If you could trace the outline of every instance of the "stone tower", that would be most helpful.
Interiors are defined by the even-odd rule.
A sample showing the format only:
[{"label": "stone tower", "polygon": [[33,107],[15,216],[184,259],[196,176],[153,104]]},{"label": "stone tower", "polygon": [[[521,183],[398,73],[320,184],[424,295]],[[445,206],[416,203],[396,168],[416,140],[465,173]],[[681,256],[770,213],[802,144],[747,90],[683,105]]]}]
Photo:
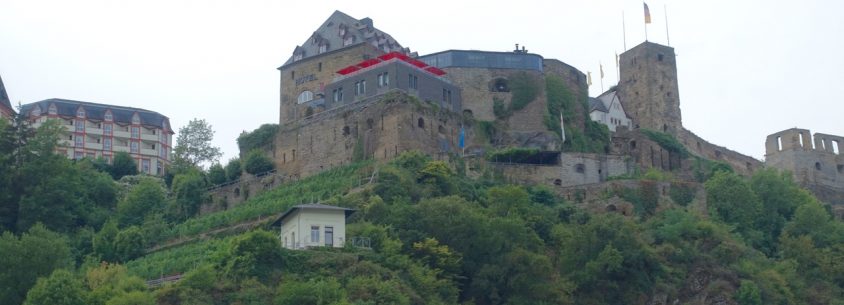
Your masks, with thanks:
[{"label": "stone tower", "polygon": [[621,54],[619,59],[620,71],[620,81],[618,87],[619,97],[625,110],[632,119],[634,128],[645,128],[677,135],[682,130],[682,126],[677,75],[676,58],[673,48],[647,41]]}]

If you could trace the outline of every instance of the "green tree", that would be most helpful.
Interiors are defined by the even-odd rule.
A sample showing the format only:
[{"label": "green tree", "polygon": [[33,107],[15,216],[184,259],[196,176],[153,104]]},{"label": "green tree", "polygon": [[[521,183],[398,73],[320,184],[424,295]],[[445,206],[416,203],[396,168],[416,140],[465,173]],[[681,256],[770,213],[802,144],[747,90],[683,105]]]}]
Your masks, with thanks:
[{"label": "green tree", "polygon": [[92,246],[94,254],[98,255],[101,260],[111,262],[117,261],[119,257],[115,248],[115,240],[119,232],[117,222],[113,219],[105,223],[105,224],[94,236],[92,242]]},{"label": "green tree", "polygon": [[81,282],[75,278],[73,274],[66,270],[61,269],[54,272],[48,277],[39,279],[33,288],[27,294],[26,301],[22,304],[27,305],[86,305],[83,297],[84,293]]},{"label": "green tree", "polygon": [[759,289],[757,285],[753,282],[748,280],[742,280],[739,288],[735,295],[735,299],[739,305],[759,305],[763,304]]},{"label": "green tree", "polygon": [[114,239],[114,248],[115,254],[119,261],[124,262],[128,261],[137,257],[144,253],[144,249],[145,243],[143,234],[140,228],[136,226],[131,226],[119,232]]},{"label": "green tree", "polygon": [[143,291],[134,291],[119,295],[109,300],[105,305],[156,305],[155,299],[152,295],[147,292]]},{"label": "green tree", "polygon": [[[345,292],[337,280],[333,278],[329,278],[324,280],[297,281],[283,282],[278,287],[278,294],[274,301],[274,305],[326,305],[337,304],[345,300]],[[375,303],[378,304],[389,304],[387,303]]]},{"label": "green tree", "polygon": [[226,164],[225,168],[225,172],[227,181],[234,181],[240,178],[242,173],[241,162],[239,158],[233,158]]},{"label": "green tree", "polygon": [[222,165],[218,163],[214,163],[209,169],[208,174],[208,179],[210,184],[215,185],[221,184],[227,182],[226,172]]},{"label": "green tree", "polygon": [[35,284],[38,277],[47,276],[55,269],[69,267],[71,263],[71,252],[66,240],[62,236],[47,229],[42,224],[36,224],[18,238],[8,231],[4,233],[0,238],[0,271],[0,304],[21,304],[28,290]]},{"label": "green tree", "polygon": [[161,184],[155,178],[142,178],[140,182],[131,189],[125,198],[118,203],[117,208],[117,215],[119,223],[123,227],[142,224],[145,216],[149,213],[160,211],[163,209],[166,200],[165,191]]},{"label": "green tree", "polygon": [[816,201],[807,191],[802,189],[793,182],[791,174],[778,172],[773,169],[762,169],[754,173],[750,181],[750,185],[754,193],[757,194],[762,204],[762,210],[756,220],[755,227],[764,235],[761,244],[761,250],[770,256],[776,255],[778,239],[787,221],[791,220],[797,207]]},{"label": "green tree", "polygon": [[273,161],[269,159],[263,151],[259,150],[253,150],[248,153],[244,159],[243,165],[243,169],[248,173],[253,174],[258,174],[266,172],[272,170],[274,167]]},{"label": "green tree", "polygon": [[112,177],[116,180],[118,180],[124,176],[131,175],[138,175],[138,162],[132,158],[130,154],[125,152],[116,152],[114,156],[110,169],[110,173]]},{"label": "green tree", "polygon": [[760,200],[755,194],[746,180],[732,172],[718,171],[705,183],[705,187],[707,195],[707,205],[712,216],[726,223],[736,226],[737,230],[745,236],[754,246],[758,246],[761,241],[758,231],[755,230],[755,223],[761,212],[762,208]]},{"label": "green tree", "polygon": [[173,180],[171,188],[173,196],[172,204],[174,205],[170,212],[174,216],[173,218],[179,220],[184,220],[195,215],[198,211],[201,204],[205,201],[207,185],[204,178],[198,170],[193,170],[186,173],[176,175]]},{"label": "green tree", "polygon": [[275,270],[282,266],[282,254],[276,236],[269,232],[265,231],[253,231],[237,238],[232,241],[225,254],[220,264],[225,275],[231,278],[238,279],[242,279],[250,277],[256,277],[260,280],[266,280],[272,273]]},{"label": "green tree", "polygon": [[211,142],[214,136],[214,132],[211,125],[207,123],[204,119],[192,119],[187,125],[180,128],[177,137],[177,144],[174,149],[174,158],[184,160],[188,163],[194,166],[200,167],[205,163],[212,163],[217,161],[222,154],[219,147],[212,146]]}]

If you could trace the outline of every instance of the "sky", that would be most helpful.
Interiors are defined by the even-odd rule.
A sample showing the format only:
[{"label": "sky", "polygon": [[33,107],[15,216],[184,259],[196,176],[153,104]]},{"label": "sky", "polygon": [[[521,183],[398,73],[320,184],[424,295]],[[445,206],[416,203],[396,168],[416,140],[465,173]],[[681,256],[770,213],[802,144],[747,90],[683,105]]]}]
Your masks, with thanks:
[{"label": "sky", "polygon": [[[233,1],[214,0],[76,1],[0,0],[0,73],[12,102],[25,104],[51,98],[60,98],[143,108],[167,115],[175,130],[194,118],[206,119],[216,132],[213,145],[223,148],[222,162],[239,155],[235,139],[242,131],[250,131],[265,123],[278,123],[279,93],[279,67],[335,9],[357,18],[371,17],[376,28],[391,34],[401,44],[422,55],[449,49],[511,51],[516,42],[542,57],[559,59],[594,76],[589,95],[596,96],[617,82],[614,56],[646,39],[642,2],[625,0],[561,1],[423,1],[415,2],[355,1],[277,1],[261,0]],[[844,84],[844,57],[838,54],[844,47],[844,1],[716,0],[708,1],[648,0],[653,23],[647,25],[647,39],[676,48],[680,102],[684,126],[711,142],[763,160],[765,136],[795,126],[816,132],[844,135],[844,97],[835,89]],[[604,66],[605,79],[598,78],[599,64]]]}]

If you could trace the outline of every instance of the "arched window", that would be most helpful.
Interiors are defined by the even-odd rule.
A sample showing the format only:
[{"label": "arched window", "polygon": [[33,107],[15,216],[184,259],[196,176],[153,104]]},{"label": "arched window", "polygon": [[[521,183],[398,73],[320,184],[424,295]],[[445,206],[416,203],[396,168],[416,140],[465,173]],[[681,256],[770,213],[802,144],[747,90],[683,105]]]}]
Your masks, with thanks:
[{"label": "arched window", "polygon": [[310,91],[306,90],[301,93],[300,94],[298,97],[298,104],[300,104],[313,100],[313,93]]}]

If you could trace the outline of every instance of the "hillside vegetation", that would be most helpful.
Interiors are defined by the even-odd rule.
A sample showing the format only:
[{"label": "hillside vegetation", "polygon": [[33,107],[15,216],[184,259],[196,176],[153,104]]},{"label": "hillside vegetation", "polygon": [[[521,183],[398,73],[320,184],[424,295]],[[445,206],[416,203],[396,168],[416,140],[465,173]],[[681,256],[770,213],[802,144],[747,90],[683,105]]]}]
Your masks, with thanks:
[{"label": "hillside vegetation", "polygon": [[[3,188],[3,233],[0,237],[0,304],[551,304],[844,304],[844,223],[834,219],[827,208],[791,181],[790,175],[763,169],[750,178],[740,177],[726,168],[711,166],[705,177],[706,203],[692,202],[689,189],[666,195],[674,200],[655,205],[654,194],[638,191],[619,195],[637,205],[633,215],[588,212],[559,198],[548,187],[505,184],[491,171],[472,179],[452,165],[409,151],[387,164],[357,163],[284,185],[223,211],[197,217],[194,207],[207,183],[207,172],[194,168],[174,173],[172,181],[130,175],[113,181],[108,165],[88,160],[73,162],[52,154],[49,124],[27,136],[26,146],[13,145],[17,130],[0,120],[0,182]],[[368,238],[371,246],[292,251],[281,248],[274,228],[263,226],[248,232],[201,239],[147,254],[142,250],[180,236],[190,236],[264,216],[268,221],[294,204],[316,201],[358,210],[348,219],[347,238]],[[143,281],[173,274],[184,274],[179,282],[149,289]],[[652,185],[651,179],[670,179],[671,175],[651,172],[637,178],[641,185]]]}]

